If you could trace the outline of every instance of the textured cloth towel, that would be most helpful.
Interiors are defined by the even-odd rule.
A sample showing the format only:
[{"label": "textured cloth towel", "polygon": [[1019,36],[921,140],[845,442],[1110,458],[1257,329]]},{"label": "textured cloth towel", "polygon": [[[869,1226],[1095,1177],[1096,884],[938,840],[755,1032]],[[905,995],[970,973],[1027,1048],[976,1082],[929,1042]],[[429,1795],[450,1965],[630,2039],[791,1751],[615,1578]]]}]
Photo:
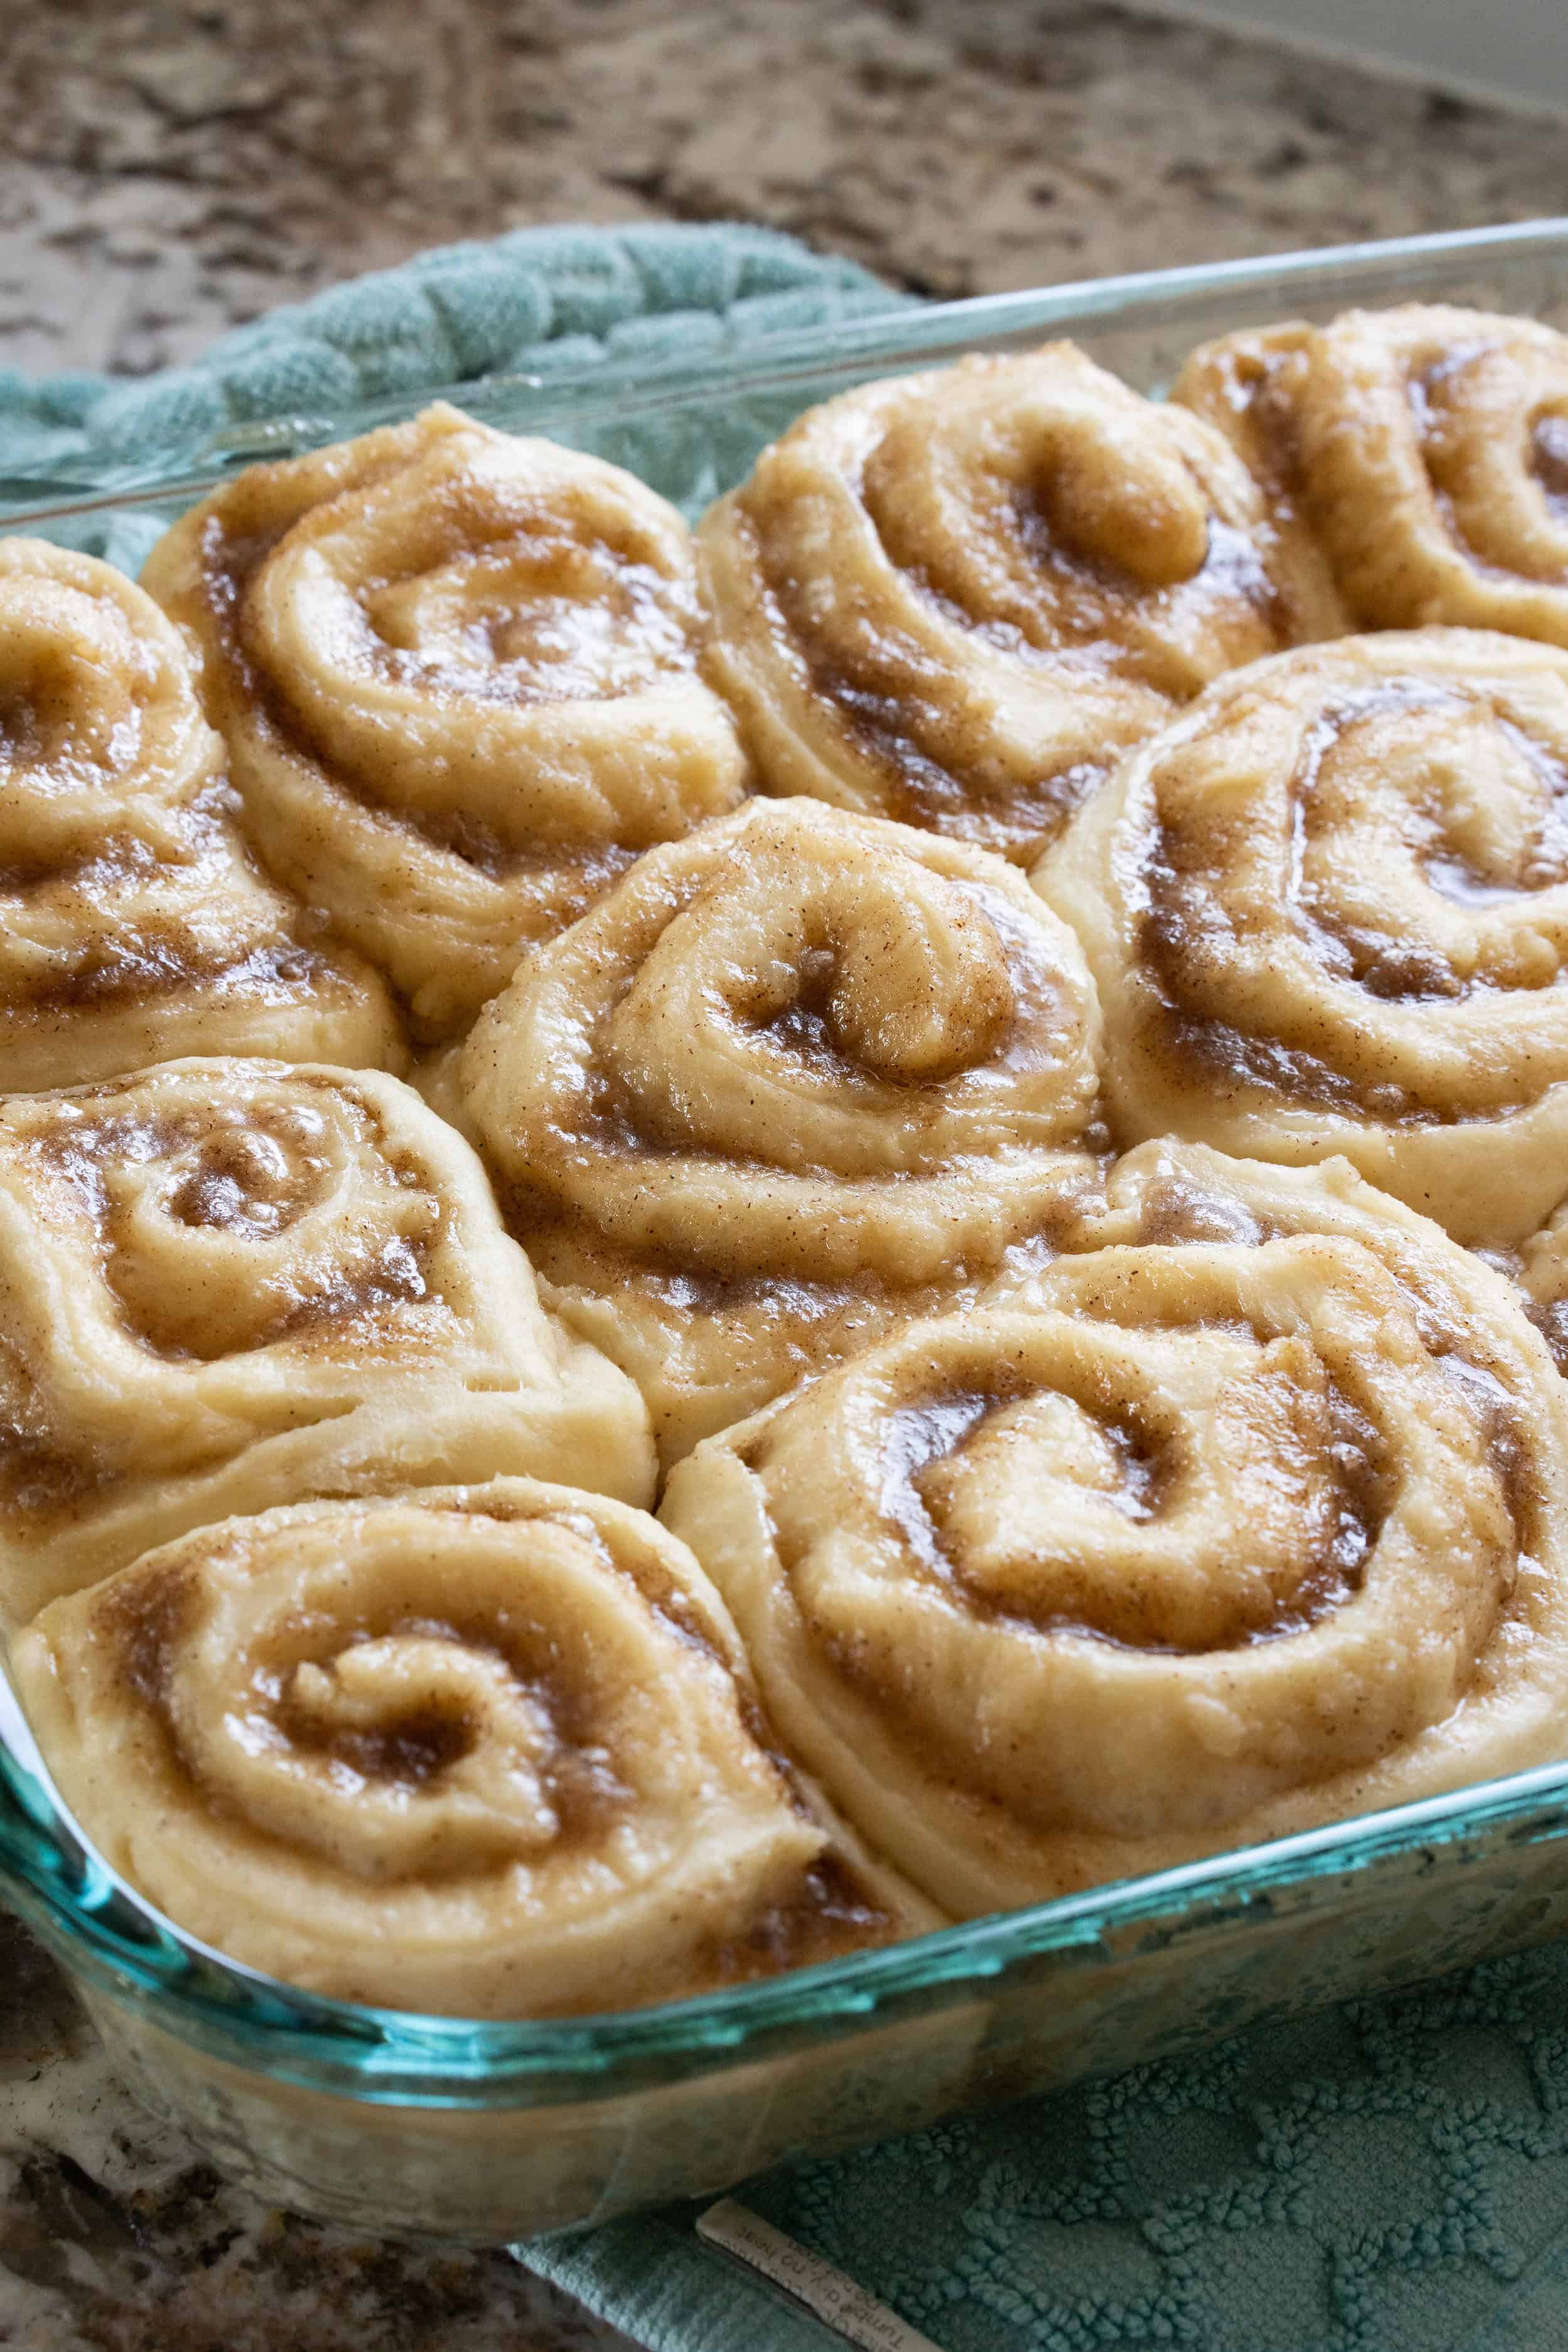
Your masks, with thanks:
[{"label": "textured cloth towel", "polygon": [[605,358],[694,356],[766,334],[825,323],[906,300],[850,261],[816,254],[784,235],[756,226],[647,225],[612,230],[569,226],[520,228],[489,242],[434,248],[403,266],[335,286],[302,304],[279,309],[224,336],[194,364],[129,382],[76,371],[37,381],[0,370],[0,466],[15,476],[90,460],[113,469],[237,425],[286,413],[321,414],[496,373],[562,373]]},{"label": "textured cloth towel", "polygon": [[[1568,2352],[1568,1946],[1557,1946],[1405,1994],[1256,2032],[1198,2055],[827,2162],[802,2165],[739,2192],[754,2210],[858,2280],[947,2352],[1055,2352],[1179,2345],[1230,2352]],[[80,373],[32,383],[0,374],[0,474],[36,478],[58,464],[112,469],[279,410],[321,412],[500,372],[549,374],[626,353],[689,354],[903,300],[861,271],[762,229],[651,226],[627,229],[538,228],[433,252],[240,328],[192,366],[127,384]],[[824,2352],[839,2340],[699,2242],[685,2210],[631,2220],[524,2249],[524,2258],[656,2352]],[[158,520],[135,519],[96,544],[133,570]]]},{"label": "textured cloth towel", "polygon": [[[841,2159],[799,2165],[735,2192],[748,2206],[868,2289],[945,2352],[1101,2352],[1101,2347],[1194,2347],[1197,2352],[1563,2352],[1568,2346],[1568,1944],[1486,1965],[1433,1986],[1259,2029],[1205,2052],[994,2114],[967,2117]],[[686,2210],[630,2219],[522,2250],[524,2259],[654,2352],[828,2352],[840,2340],[700,2242]]]}]

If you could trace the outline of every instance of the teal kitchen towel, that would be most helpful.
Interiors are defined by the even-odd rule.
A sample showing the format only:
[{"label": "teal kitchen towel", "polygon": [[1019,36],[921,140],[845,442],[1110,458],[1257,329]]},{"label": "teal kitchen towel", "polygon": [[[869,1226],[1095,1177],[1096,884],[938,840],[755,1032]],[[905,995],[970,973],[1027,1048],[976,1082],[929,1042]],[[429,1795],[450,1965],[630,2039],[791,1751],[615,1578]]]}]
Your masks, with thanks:
[{"label": "teal kitchen towel", "polygon": [[[1446,1981],[1248,2034],[1199,2055],[826,2162],[799,2165],[740,2191],[751,2209],[854,2278],[946,2352],[1091,2352],[1091,2347],[1196,2346],[1203,2352],[1568,2352],[1568,1945]],[[904,299],[856,268],[763,229],[650,226],[626,229],[536,228],[431,253],[242,327],[192,366],[129,383],[80,373],[33,383],[0,374],[0,474],[40,476],[55,464],[114,469],[182,440],[283,410],[329,409],[504,371],[547,374],[630,352],[656,358],[843,317]],[[526,2260],[656,2352],[823,2352],[838,2339],[700,2240],[685,2210],[641,2217],[521,2250]],[[101,550],[134,570],[159,523],[132,521]]]},{"label": "teal kitchen towel", "polygon": [[[1424,1988],[1253,2031],[1204,2053],[986,2116],[970,2116],[842,2158],[801,2164],[733,2192],[752,2210],[853,2279],[944,2352],[1106,2352],[1106,2347],[1194,2347],[1197,2352],[1563,2352],[1568,2346],[1568,1944],[1558,1944]],[[654,2352],[830,2352],[841,2340],[695,2235],[695,2209],[679,2209],[534,2243],[521,2257]]]},{"label": "teal kitchen towel", "polygon": [[[818,255],[790,236],[746,224],[650,224],[612,229],[566,226],[518,228],[492,240],[443,247],[269,313],[225,335],[194,363],[129,382],[76,371],[37,380],[0,369],[0,505],[38,502],[38,486],[55,471],[107,476],[233,427],[285,414],[330,415],[360,403],[422,394],[494,374],[562,375],[607,360],[657,362],[739,348],[763,335],[804,330],[910,301],[846,258]],[[136,511],[50,530],[50,535],[137,572],[169,517]]]},{"label": "teal kitchen towel", "polygon": [[130,381],[76,372],[37,380],[0,370],[0,463],[15,473],[96,459],[109,469],[246,422],[296,411],[324,412],[498,373],[550,373],[632,353],[650,360],[835,320],[908,300],[847,259],[820,256],[779,232],[742,225],[651,225],[609,229],[562,226],[520,228],[490,241],[433,249],[402,266],[352,280],[234,330],[191,365]]}]

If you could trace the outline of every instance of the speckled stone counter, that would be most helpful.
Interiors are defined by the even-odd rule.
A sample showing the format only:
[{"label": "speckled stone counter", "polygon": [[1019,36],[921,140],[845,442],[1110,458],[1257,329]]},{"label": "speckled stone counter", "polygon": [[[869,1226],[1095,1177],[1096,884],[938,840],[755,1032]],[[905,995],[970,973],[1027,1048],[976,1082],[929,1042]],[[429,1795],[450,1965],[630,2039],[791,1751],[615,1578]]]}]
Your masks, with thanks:
[{"label": "speckled stone counter", "polygon": [[147,369],[188,357],[226,324],[424,245],[543,218],[752,217],[839,248],[914,288],[948,296],[1134,268],[1568,210],[1568,141],[1560,123],[1522,121],[1258,46],[1068,0],[12,0],[0,27],[0,364]]},{"label": "speckled stone counter", "polygon": [[[210,0],[204,5],[16,0],[0,13],[0,365],[150,369],[188,357],[230,323],[424,245],[536,220],[751,217],[846,251],[906,285],[945,295],[1362,236],[1568,211],[1568,133],[1248,44],[1062,0]],[[604,2352],[616,2342],[500,2254],[438,2258],[350,2240],[255,2206],[131,2105],[41,1954],[0,1917],[0,2344],[45,2352]]]},{"label": "speckled stone counter", "polygon": [[32,2352],[618,2352],[626,2340],[590,2320],[504,2253],[434,2255],[349,2237],[266,2209],[227,2185],[181,2137],[138,2109],[107,2067],[93,2034],[49,1963],[19,1927],[0,1912],[0,2345]]}]

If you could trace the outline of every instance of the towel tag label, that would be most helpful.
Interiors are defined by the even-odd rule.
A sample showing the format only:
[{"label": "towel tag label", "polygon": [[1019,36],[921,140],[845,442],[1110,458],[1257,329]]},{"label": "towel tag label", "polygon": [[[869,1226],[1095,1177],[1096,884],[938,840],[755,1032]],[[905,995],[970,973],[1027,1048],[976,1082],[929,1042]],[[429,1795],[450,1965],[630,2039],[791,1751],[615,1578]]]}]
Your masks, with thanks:
[{"label": "towel tag label", "polygon": [[839,2270],[735,2200],[726,2198],[708,2209],[696,2221],[697,2234],[759,2273],[862,2352],[940,2352],[940,2348]]}]

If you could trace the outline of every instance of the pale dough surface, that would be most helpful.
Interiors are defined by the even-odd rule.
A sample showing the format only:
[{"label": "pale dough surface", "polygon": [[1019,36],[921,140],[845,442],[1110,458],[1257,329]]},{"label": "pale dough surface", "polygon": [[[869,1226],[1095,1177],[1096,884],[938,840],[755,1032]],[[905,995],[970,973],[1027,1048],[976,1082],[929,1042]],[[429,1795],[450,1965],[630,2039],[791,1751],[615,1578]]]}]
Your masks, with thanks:
[{"label": "pale dough surface", "polygon": [[1115,1170],[1095,1246],[1063,1256],[975,1310],[920,1324],[700,1448],[672,1473],[662,1512],[726,1595],[780,1727],[861,1832],[960,1916],[1018,1906],[1545,1763],[1568,1749],[1568,1410],[1561,1380],[1505,1278],[1339,1163],[1306,1171],[1227,1160],[1204,1148],[1149,1144]]},{"label": "pale dough surface", "polygon": [[415,419],[298,459],[252,467],[181,519],[148,558],[142,579],[192,644],[208,717],[225,738],[250,837],[268,866],[386,975],[421,1040],[454,1034],[506,981],[526,947],[569,923],[638,852],[740,801],[746,770],[729,714],[696,672],[705,632],[688,528],[675,509],[624,470],[544,440],[500,434],[439,404]]},{"label": "pale dough surface", "polygon": [[400,1496],[306,1504],[207,1527],[148,1554],[99,1588],[55,1602],[14,1644],[16,1684],[64,1795],[105,1857],[184,1928],[242,1961],[311,1990],[385,2007],[489,2018],[585,2013],[683,1996],[847,1952],[941,1921],[938,1914],[866,1858],[769,1746],[739,1640],[723,1605],[687,1550],[640,1511],[569,1487],[501,1479]]},{"label": "pale dough surface", "polygon": [[186,1060],[119,1082],[0,1103],[0,1608],[12,1622],[195,1525],[310,1496],[516,1471],[549,1474],[642,1503],[651,1498],[653,1465],[645,1411],[629,1380],[543,1312],[526,1256],[504,1233],[478,1159],[411,1089],[385,1074],[256,1061]]}]

